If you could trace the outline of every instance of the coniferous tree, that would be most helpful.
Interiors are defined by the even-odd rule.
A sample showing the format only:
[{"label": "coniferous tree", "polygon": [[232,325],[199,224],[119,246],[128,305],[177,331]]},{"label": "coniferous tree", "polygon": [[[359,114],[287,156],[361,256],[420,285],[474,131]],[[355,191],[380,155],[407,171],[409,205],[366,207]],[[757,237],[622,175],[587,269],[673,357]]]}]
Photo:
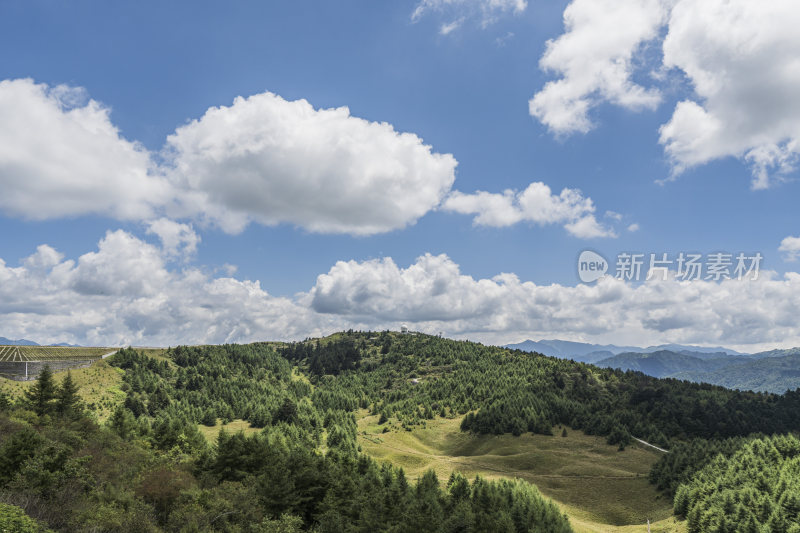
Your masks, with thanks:
[{"label": "coniferous tree", "polygon": [[217,417],[216,413],[213,408],[209,408],[204,411],[202,416],[201,423],[206,426],[211,427],[215,426],[217,421]]},{"label": "coniferous tree", "polygon": [[56,387],[51,370],[49,365],[45,365],[38,377],[36,382],[25,394],[27,402],[39,416],[43,416],[52,412],[53,408],[53,401],[56,397]]},{"label": "coniferous tree", "polygon": [[11,403],[11,402],[8,396],[4,391],[0,390],[0,412],[5,411],[10,407]]},{"label": "coniferous tree", "polygon": [[135,417],[127,408],[120,404],[115,410],[108,422],[109,426],[124,440],[128,440],[135,434],[137,426]]},{"label": "coniferous tree", "polygon": [[78,394],[79,387],[74,382],[69,371],[68,371],[56,393],[56,412],[61,416],[69,416],[75,414],[80,408],[80,398]]}]

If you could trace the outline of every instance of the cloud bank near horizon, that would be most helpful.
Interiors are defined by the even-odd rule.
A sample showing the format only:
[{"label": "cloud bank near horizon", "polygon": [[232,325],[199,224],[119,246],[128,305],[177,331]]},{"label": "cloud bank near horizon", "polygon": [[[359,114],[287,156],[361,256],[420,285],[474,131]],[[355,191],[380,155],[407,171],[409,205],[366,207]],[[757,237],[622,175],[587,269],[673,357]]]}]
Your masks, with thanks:
[{"label": "cloud bank near horizon", "polygon": [[[506,272],[487,279],[476,279],[461,272],[459,266],[446,255],[425,254],[406,267],[399,266],[391,259],[337,262],[306,291],[291,297],[273,296],[256,280],[239,280],[227,274],[183,266],[175,260],[175,240],[163,237],[161,246],[141,240],[126,231],[110,231],[98,242],[97,249],[70,260],[51,246],[41,245],[16,268],[0,260],[0,335],[12,338],[28,338],[41,342],[67,342],[88,345],[164,345],[301,339],[347,329],[397,329],[402,322],[419,331],[500,344],[531,338],[561,338],[621,344],[648,345],[670,342],[727,346],[752,350],[800,345],[800,328],[795,320],[800,312],[800,273],[791,272],[782,277],[763,271],[759,280],[683,281],[654,279],[638,285],[608,277],[593,285],[539,285]],[[184,243],[193,241],[184,228],[179,228]]]}]

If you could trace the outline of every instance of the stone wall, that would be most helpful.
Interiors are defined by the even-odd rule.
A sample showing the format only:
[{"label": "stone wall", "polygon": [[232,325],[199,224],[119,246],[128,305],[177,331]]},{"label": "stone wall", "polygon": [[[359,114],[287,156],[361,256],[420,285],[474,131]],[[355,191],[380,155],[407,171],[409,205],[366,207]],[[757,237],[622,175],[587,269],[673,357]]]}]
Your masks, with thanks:
[{"label": "stone wall", "polygon": [[[45,365],[49,365],[53,372],[57,372],[75,368],[82,368],[90,366],[96,359],[65,360],[55,361],[15,362],[0,362],[0,376],[19,381],[32,380],[36,379]],[[26,375],[26,364],[27,366],[27,378]]]}]

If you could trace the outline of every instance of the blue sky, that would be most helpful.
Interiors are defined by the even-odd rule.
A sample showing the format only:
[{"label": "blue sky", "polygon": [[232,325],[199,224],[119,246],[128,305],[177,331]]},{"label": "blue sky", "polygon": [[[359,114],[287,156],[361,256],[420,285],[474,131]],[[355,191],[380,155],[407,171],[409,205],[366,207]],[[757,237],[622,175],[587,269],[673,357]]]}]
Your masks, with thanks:
[{"label": "blue sky", "polygon": [[[800,248],[795,161],[800,130],[800,108],[779,108],[799,82],[784,66],[799,47],[786,21],[798,21],[798,11],[787,1],[754,16],[752,2],[710,3],[689,21],[685,1],[563,2],[454,0],[407,2],[5,2],[0,11],[0,140],[9,139],[0,155],[0,184],[10,200],[0,202],[0,254],[6,270],[4,304],[0,306],[0,335],[86,343],[214,342],[303,337],[350,326],[377,328],[408,322],[419,329],[495,342],[547,337],[649,344],[672,341],[761,347],[794,344],[800,336],[788,319],[800,304],[792,278]],[[610,279],[586,288],[577,281],[576,258],[587,247],[612,260],[621,251],[665,253],[760,252],[767,275],[760,285],[684,284],[675,298],[671,289],[624,286]],[[181,306],[189,289],[202,291],[217,280],[260,284],[255,309],[279,305],[282,319],[246,316],[234,299]],[[256,145],[254,159],[200,153],[211,145],[229,151],[263,135],[265,131],[292,136],[298,160],[282,161],[287,147]],[[743,316],[731,306],[695,303],[700,292],[704,301],[755,301],[766,310],[777,296],[791,304],[773,316]],[[102,241],[111,250],[115,235],[142,264],[131,272],[104,255]],[[62,133],[61,119],[87,131],[101,124],[112,129],[101,145]],[[338,197],[380,166],[399,167],[341,202]],[[331,131],[319,111],[345,106],[350,112]],[[544,184],[552,194],[525,205],[522,194],[532,184]],[[37,272],[30,258],[42,244],[55,251]],[[516,289],[492,279],[504,273],[535,285]],[[748,57],[731,56],[736,34],[752,47]],[[117,276],[144,278],[127,292],[118,288]],[[103,111],[89,119],[68,114],[93,104]],[[579,317],[580,300],[603,320]],[[749,88],[753,65],[763,70],[760,85]],[[79,282],[108,275],[109,288]],[[307,170],[316,180],[285,188]],[[353,144],[333,154],[331,146],[352,135]],[[218,121],[212,122],[206,110],[224,105]],[[82,186],[97,192],[91,201],[80,201]],[[425,268],[418,259],[427,254],[440,261]],[[281,128],[269,129],[283,112],[290,116]],[[164,232],[183,235],[170,249]],[[67,146],[81,158],[58,159]],[[264,196],[246,192],[266,182]],[[333,189],[319,193],[314,184],[329,183]],[[32,121],[39,105],[51,111]],[[416,135],[410,148],[399,134]],[[196,313],[214,306],[214,317]],[[291,103],[306,99],[306,112]],[[65,306],[67,296],[81,309]]]}]

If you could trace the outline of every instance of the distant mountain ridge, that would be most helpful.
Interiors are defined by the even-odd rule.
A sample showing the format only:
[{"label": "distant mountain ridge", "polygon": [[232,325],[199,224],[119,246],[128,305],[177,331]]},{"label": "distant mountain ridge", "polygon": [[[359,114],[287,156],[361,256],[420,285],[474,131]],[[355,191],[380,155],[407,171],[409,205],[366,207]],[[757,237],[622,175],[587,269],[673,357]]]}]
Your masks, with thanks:
[{"label": "distant mountain ridge", "polygon": [[626,352],[595,362],[596,366],[639,371],[654,377],[679,379],[696,382],[705,382],[733,389],[779,393],[800,388],[800,347],[784,350],[774,350],[747,355],[730,355],[723,352],[715,354],[699,354],[687,351],[679,352],[664,350],[648,353]]},{"label": "distant mountain ridge", "polygon": [[33,346],[39,346],[39,344],[33,341],[22,339],[14,340],[3,337],[0,337],[0,345]]},{"label": "distant mountain ridge", "polygon": [[638,371],[656,377],[671,377],[678,372],[712,372],[731,365],[751,361],[750,356],[732,355],[722,352],[718,352],[714,354],[702,354],[697,352],[683,351],[660,350],[647,353],[639,352],[625,352],[596,362],[596,366]]},{"label": "distant mountain ridge", "polygon": [[733,389],[779,393],[800,388],[800,348],[772,350],[753,354],[746,354],[722,347],[704,347],[675,344],[668,344],[643,348],[630,346],[604,345],[558,340],[528,340],[521,343],[507,345],[508,348],[540,353],[550,356],[574,360],[603,367],[636,371],[658,378],[672,378],[696,382],[705,382]]},{"label": "distant mountain ridge", "polygon": [[[43,346],[37,342],[24,339],[13,340],[4,337],[0,337],[0,345],[13,346]],[[53,344],[46,345],[44,346],[65,347],[80,347],[80,345],[65,343],[61,343]]]},{"label": "distant mountain ridge", "polygon": [[677,373],[670,377],[697,382],[707,382],[733,389],[780,393],[800,388],[800,349],[785,350],[792,353],[783,356],[767,355],[744,362],[728,365],[713,371],[702,372],[696,371],[686,371]]},{"label": "distant mountain ridge", "polygon": [[527,340],[520,343],[505,345],[508,348],[540,353],[550,356],[573,359],[580,362],[594,363],[622,353],[651,353],[665,350],[680,353],[686,352],[695,355],[699,358],[705,358],[709,355],[722,353],[729,355],[743,356],[747,354],[723,347],[708,347],[674,344],[667,344],[656,346],[650,346],[645,348],[632,346],[603,345],[554,339],[537,341]]}]

